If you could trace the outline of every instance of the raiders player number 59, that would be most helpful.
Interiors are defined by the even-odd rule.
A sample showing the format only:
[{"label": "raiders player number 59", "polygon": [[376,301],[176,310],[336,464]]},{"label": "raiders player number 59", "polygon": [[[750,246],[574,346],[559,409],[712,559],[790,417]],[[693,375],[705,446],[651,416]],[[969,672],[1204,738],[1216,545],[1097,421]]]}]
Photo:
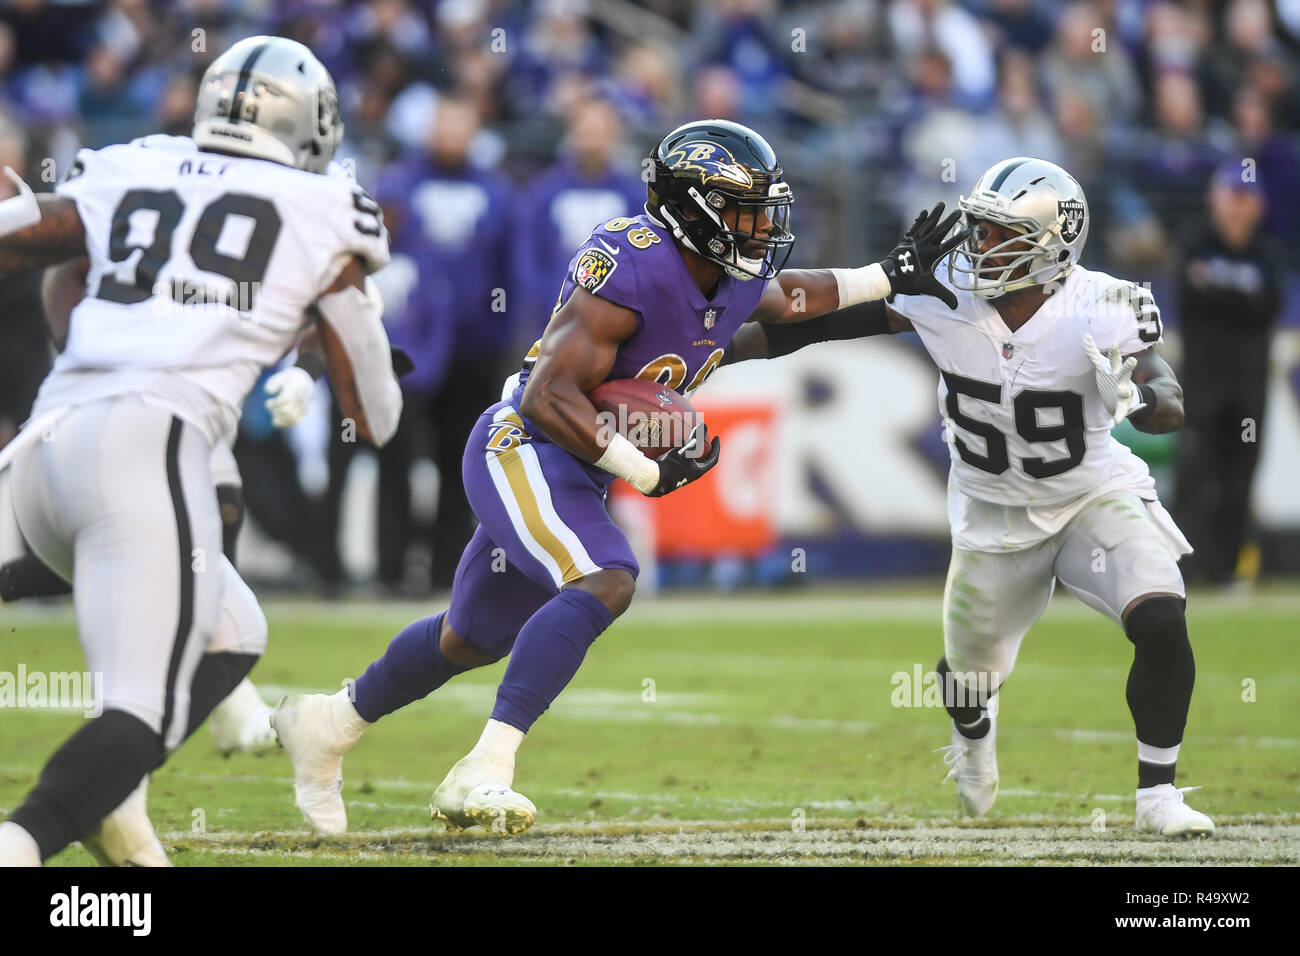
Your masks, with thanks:
[{"label": "raiders player number 59", "polygon": [[1162,340],[1161,315],[1148,288],[1079,266],[1089,227],[1088,204],[1079,183],[1062,168],[1039,159],[1016,157],[994,164],[959,203],[968,238],[935,268],[950,297],[897,295],[889,308],[873,302],[798,325],[752,329],[734,342],[727,361],[781,356],[813,342],[915,330],[939,370],[938,399],[951,458],[947,498],[954,545],[942,612],[946,655],[939,661],[954,727],[947,755],[962,807],[973,816],[989,812],[995,800],[998,780],[995,750],[996,690],[1013,668],[1023,638],[1046,608],[1057,578],[1078,598],[1120,623],[1135,650],[1125,694],[1136,726],[1139,766],[1136,816],[1139,827],[1168,836],[1213,833],[1212,820],[1187,806],[1173,782],[1195,676],[1185,617],[1185,589],[1176,561],[1192,549],[1159,502],[1146,465],[1110,434],[1125,417],[1140,431],[1171,432],[1183,424],[1182,391],[1171,369],[1153,350]]}]

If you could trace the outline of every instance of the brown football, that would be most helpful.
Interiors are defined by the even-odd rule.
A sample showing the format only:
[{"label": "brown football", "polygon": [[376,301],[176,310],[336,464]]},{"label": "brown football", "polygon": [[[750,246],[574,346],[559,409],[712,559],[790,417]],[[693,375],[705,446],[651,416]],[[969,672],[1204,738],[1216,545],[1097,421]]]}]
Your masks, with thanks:
[{"label": "brown football", "polygon": [[[600,416],[602,430],[623,435],[649,457],[655,458],[685,443],[702,418],[687,399],[669,387],[644,379],[607,380],[587,395]],[[708,445],[701,453],[708,454]]]}]

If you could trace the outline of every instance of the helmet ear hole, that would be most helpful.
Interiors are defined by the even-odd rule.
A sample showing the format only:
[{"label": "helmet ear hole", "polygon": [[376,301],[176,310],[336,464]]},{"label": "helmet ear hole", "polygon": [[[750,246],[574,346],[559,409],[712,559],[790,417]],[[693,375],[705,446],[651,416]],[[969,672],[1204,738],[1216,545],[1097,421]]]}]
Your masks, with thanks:
[{"label": "helmet ear hole", "polygon": [[1061,250],[1057,257],[1058,263],[1063,263],[1070,258],[1070,254],[1068,250]]}]

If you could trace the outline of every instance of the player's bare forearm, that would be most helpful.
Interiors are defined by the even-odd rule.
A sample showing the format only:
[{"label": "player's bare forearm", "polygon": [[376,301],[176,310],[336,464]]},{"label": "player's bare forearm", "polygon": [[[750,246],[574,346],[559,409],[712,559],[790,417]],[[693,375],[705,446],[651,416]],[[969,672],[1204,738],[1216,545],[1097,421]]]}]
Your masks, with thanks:
[{"label": "player's bare forearm", "polygon": [[83,256],[47,268],[42,279],[42,301],[50,333],[57,350],[63,351],[70,328],[71,312],[84,295],[86,278],[89,270],[89,257]]},{"label": "player's bare forearm", "polygon": [[801,322],[839,309],[839,286],[831,270],[827,269],[810,270],[788,269],[782,271],[774,282],[770,282],[754,312],[753,321],[768,324]]},{"label": "player's bare forearm", "polygon": [[1171,367],[1151,349],[1138,355],[1138,363],[1133,373],[1132,381],[1150,388],[1155,398],[1154,408],[1140,410],[1128,419],[1141,432],[1152,434],[1161,434],[1175,431],[1182,427],[1184,420],[1183,390]]},{"label": "player's bare forearm", "polygon": [[600,459],[605,451],[598,439],[600,429],[596,410],[584,393],[570,381],[557,378],[539,379],[535,369],[525,389],[520,412],[540,428],[551,441],[583,460],[592,463]]},{"label": "player's bare forearm", "polygon": [[42,215],[40,222],[0,238],[0,274],[8,274],[57,264],[86,254],[84,228],[75,204],[72,200],[51,194],[42,194],[35,197]]},{"label": "player's bare forearm", "polygon": [[537,361],[529,377],[520,402],[520,412],[543,431],[551,441],[583,460],[594,463],[604,455],[598,413],[586,395],[605,380],[615,360],[619,344],[636,332],[636,319],[634,313],[578,288],[554,317],[544,333]]}]

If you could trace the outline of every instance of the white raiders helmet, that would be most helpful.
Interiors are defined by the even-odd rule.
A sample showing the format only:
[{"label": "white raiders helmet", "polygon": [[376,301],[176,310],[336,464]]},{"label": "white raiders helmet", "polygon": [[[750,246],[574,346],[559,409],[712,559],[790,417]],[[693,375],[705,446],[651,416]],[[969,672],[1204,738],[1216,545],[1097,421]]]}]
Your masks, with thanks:
[{"label": "white raiders helmet", "polygon": [[336,87],[328,71],[305,45],[282,37],[256,36],[240,41],[216,59],[206,70],[198,90],[193,138],[198,147],[268,160],[315,173],[325,172],[343,135]]},{"label": "white raiders helmet", "polygon": [[[953,286],[989,300],[1022,288],[1049,283],[1067,276],[1079,259],[1087,237],[1090,215],[1083,189],[1071,175],[1055,164],[1035,158],[1017,157],[1001,161],[984,172],[969,195],[958,199],[964,226],[973,226],[973,220],[982,219],[1006,226],[1019,234],[981,253],[976,252],[977,240],[973,233],[948,259],[948,282]],[[1028,266],[1024,274],[1012,279],[1012,275]]]}]

